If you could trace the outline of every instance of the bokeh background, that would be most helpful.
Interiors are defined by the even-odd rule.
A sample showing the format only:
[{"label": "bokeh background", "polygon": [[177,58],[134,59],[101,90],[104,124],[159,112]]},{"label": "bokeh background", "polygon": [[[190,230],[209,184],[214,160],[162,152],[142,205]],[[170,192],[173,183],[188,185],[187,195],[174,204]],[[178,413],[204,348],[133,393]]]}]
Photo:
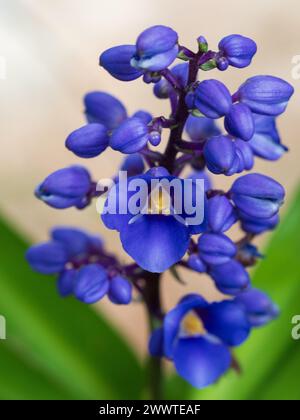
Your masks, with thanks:
[{"label": "bokeh background", "polygon": [[[78,162],[64,147],[64,141],[68,133],[84,123],[82,96],[90,90],[105,90],[115,95],[125,103],[130,114],[141,107],[156,115],[167,114],[168,104],[155,98],[151,93],[151,87],[138,80],[130,83],[118,82],[98,66],[98,55],[107,48],[124,43],[133,43],[140,32],[145,28],[155,24],[163,24],[173,27],[180,35],[180,43],[195,49],[195,40],[200,34],[205,35],[211,48],[215,48],[222,37],[232,33],[240,33],[254,39],[258,45],[258,51],[251,66],[243,70],[232,68],[224,73],[213,71],[203,76],[223,79],[232,92],[248,77],[258,74],[272,74],[283,78],[293,85],[296,91],[286,113],[278,120],[283,142],[292,150],[278,162],[272,163],[257,159],[256,170],[274,177],[287,188],[287,201],[283,213],[292,199],[300,178],[299,154],[300,150],[299,127],[300,80],[292,77],[293,57],[300,54],[300,34],[299,30],[300,4],[298,0],[254,0],[243,2],[236,0],[187,0],[183,2],[168,0],[0,0],[0,55],[6,64],[6,75],[0,81],[0,133],[1,139],[0,170],[1,182],[0,208],[13,226],[32,242],[46,239],[49,228],[54,225],[67,224],[79,226],[100,234],[105,238],[108,248],[117,252],[125,261],[128,257],[121,250],[117,233],[106,230],[99,220],[94,205],[82,213],[73,209],[58,211],[50,208],[34,198],[33,189],[45,176],[56,169]],[[121,309],[104,301],[94,309],[104,312],[142,358],[146,349],[146,318],[143,310],[138,303]],[[166,275],[163,281],[163,299],[167,307],[175,303],[182,292],[193,291],[203,292],[210,300],[219,298],[209,280],[181,271],[187,283],[185,288]],[[92,160],[79,162],[90,168],[97,179],[112,176],[121,157],[117,152],[107,151],[104,155]],[[263,239],[258,240],[259,245],[269,238],[267,234]],[[7,246],[2,240],[1,247]]]}]

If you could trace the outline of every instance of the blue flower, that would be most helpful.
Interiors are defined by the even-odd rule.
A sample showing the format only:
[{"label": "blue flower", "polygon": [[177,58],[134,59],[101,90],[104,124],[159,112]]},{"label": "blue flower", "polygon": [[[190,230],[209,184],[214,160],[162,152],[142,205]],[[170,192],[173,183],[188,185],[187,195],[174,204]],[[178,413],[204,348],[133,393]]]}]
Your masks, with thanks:
[{"label": "blue flower", "polygon": [[254,117],[255,129],[254,135],[248,143],[255,155],[265,159],[273,161],[278,159],[289,149],[281,143],[280,138],[277,130],[275,117],[256,114],[253,114]]},{"label": "blue flower", "polygon": [[199,84],[193,94],[192,103],[188,97],[187,104],[189,108],[192,106],[202,113],[204,115],[209,118],[217,119],[225,115],[229,112],[232,105],[232,101],[230,92],[224,84],[217,80],[212,79],[203,81]]},{"label": "blue flower", "polygon": [[254,165],[254,154],[252,149],[248,142],[239,139],[235,139],[234,143],[236,151],[236,155],[238,156],[239,162],[239,170],[236,172],[240,172],[243,170],[251,170]]},{"label": "blue flower", "polygon": [[185,127],[186,132],[193,141],[202,141],[213,136],[217,136],[222,133],[216,125],[214,120],[206,117],[197,117],[190,115],[187,120]]},{"label": "blue flower", "polygon": [[26,254],[26,258],[32,269],[39,272],[43,274],[54,274],[59,272],[63,270],[68,260],[68,254],[63,246],[60,242],[56,241],[51,241],[49,242],[41,243],[33,246],[29,248]]},{"label": "blue flower", "polygon": [[134,68],[155,72],[160,71],[168,67],[176,58],[179,50],[178,45],[178,35],[174,30],[168,27],[160,25],[156,25],[145,30],[140,34],[136,42],[136,53],[131,60],[131,64]]},{"label": "blue flower", "polygon": [[204,155],[207,167],[212,173],[218,174],[231,175],[231,171],[233,167],[236,156],[236,150],[233,141],[229,137],[220,135],[220,136],[211,137],[205,144],[204,151]]},{"label": "blue flower", "polygon": [[[107,227],[119,231],[122,244],[125,251],[144,269],[151,272],[162,272],[181,259],[187,250],[191,234],[198,233],[202,230],[203,219],[195,225],[186,225],[187,218],[192,216],[184,213],[184,202],[182,206],[182,213],[175,211],[172,194],[163,189],[151,189],[151,183],[165,180],[169,182],[176,180],[182,185],[183,180],[170,175],[164,168],[154,168],[142,175],[131,178],[126,182],[115,185],[109,192],[106,204],[106,210],[102,215],[102,220]],[[133,179],[137,183],[144,180],[149,189],[139,200],[139,205],[134,214],[130,207],[135,193],[128,188]],[[198,187],[195,181],[191,181],[191,191],[186,191],[185,200],[194,200],[194,195]],[[113,208],[116,202],[117,208]]]},{"label": "blue flower", "polygon": [[89,253],[98,253],[103,251],[103,242],[100,237],[91,235],[86,233],[85,231],[78,228],[74,228],[63,226],[59,226],[61,227],[56,227],[51,230],[51,235],[52,239],[56,241],[61,243],[64,247],[70,259],[75,257],[78,258],[86,257]]},{"label": "blue flower", "polygon": [[232,198],[238,209],[247,215],[253,218],[269,218],[275,215],[278,211],[283,202],[285,194],[284,188],[275,180],[262,174],[251,173],[238,178],[233,184],[231,190]]},{"label": "blue flower", "polygon": [[89,123],[96,123],[103,124],[108,130],[112,130],[119,126],[127,117],[127,113],[125,108],[123,104],[115,97],[107,93],[99,91],[95,91],[87,94],[84,96],[85,112],[86,116]]},{"label": "blue flower", "polygon": [[180,301],[176,307],[166,314],[162,328],[154,333],[150,339],[149,350],[155,355],[162,354],[173,362],[178,374],[191,384],[200,389],[213,383],[228,370],[231,364],[231,358],[230,347],[240,345],[247,337],[250,331],[250,327],[243,306],[237,303],[228,301],[217,303],[209,304],[200,295],[189,295]]},{"label": "blue flower", "polygon": [[237,220],[237,216],[236,211],[233,206],[229,199],[224,195],[215,195],[208,200],[208,217],[207,215],[209,229],[213,232],[217,233],[221,233],[227,231]]},{"label": "blue flower", "polygon": [[294,91],[293,87],[287,82],[277,77],[271,76],[255,76],[246,80],[240,87],[235,97],[241,102],[247,105],[255,113],[266,115],[276,116],[284,112],[287,106],[288,102]]},{"label": "blue flower", "polygon": [[38,185],[35,192],[36,197],[40,199],[50,206],[56,208],[62,209],[74,206],[80,208],[84,207],[88,202],[88,195],[92,187],[92,183],[89,172],[83,167],[78,165],[68,167],[58,170],[48,176],[42,183]]},{"label": "blue flower", "polygon": [[122,45],[120,46],[113,47],[105,51],[100,55],[99,62],[100,66],[104,67],[112,76],[119,80],[124,81],[131,81],[136,79],[140,77],[143,73],[143,72],[133,67],[130,63],[131,59],[136,53],[136,49],[135,45]]},{"label": "blue flower", "polygon": [[142,156],[138,153],[134,153],[125,157],[120,168],[120,171],[127,171],[127,176],[130,177],[141,174],[144,172],[145,166]]},{"label": "blue flower", "polygon": [[242,68],[248,66],[251,62],[251,61],[257,50],[256,43],[251,39],[237,34],[233,34],[225,37],[220,41],[218,45],[220,52],[220,57],[225,58],[230,65],[238,68]]},{"label": "blue flower", "polygon": [[237,137],[243,140],[247,141],[251,139],[254,133],[254,122],[252,114],[248,106],[241,103],[237,103],[232,106],[229,111],[224,120],[224,125],[227,132],[233,136]]},{"label": "blue flower", "polygon": [[75,282],[77,271],[78,270],[72,269],[66,269],[62,271],[61,271],[57,280],[57,288],[58,292],[61,297],[66,297],[72,295],[74,290]]},{"label": "blue flower", "polygon": [[198,247],[200,258],[206,263],[210,265],[216,265],[223,264],[227,262],[234,257],[237,251],[236,245],[235,245],[230,238],[223,234],[211,233],[203,233],[199,238],[198,243]]},{"label": "blue flower", "polygon": [[264,232],[268,230],[272,230],[276,227],[279,222],[279,215],[277,214],[267,218],[260,218],[252,216],[250,216],[242,211],[239,211],[239,217],[241,224],[242,229],[246,232],[254,234],[259,234]]},{"label": "blue flower", "polygon": [[65,144],[66,144],[66,148],[73,152],[77,156],[85,158],[90,158],[95,157],[102,153],[107,147],[109,143],[109,137],[107,132],[107,128],[103,125],[98,123],[90,123],[72,132],[67,138]]},{"label": "blue flower", "polygon": [[101,265],[97,264],[89,264],[79,269],[76,275],[74,289],[74,293],[77,298],[81,301],[85,303],[90,304],[97,302],[105,296],[109,289],[109,282],[107,274],[105,270]]},{"label": "blue flower", "polygon": [[190,255],[187,261],[187,266],[191,269],[197,272],[202,273],[206,272],[207,271],[207,267],[203,260],[202,260],[198,254],[195,253]]},{"label": "blue flower", "polygon": [[257,327],[262,326],[277,318],[279,314],[279,310],[277,305],[273,303],[271,299],[263,292],[257,289],[252,288],[248,290],[241,293],[236,297],[236,301],[244,305],[248,319],[251,326]]},{"label": "blue flower", "polygon": [[110,146],[115,150],[128,154],[135,153],[139,151],[145,147],[149,139],[149,127],[140,119],[135,117],[131,117],[124,121],[113,133],[110,139]]},{"label": "blue flower", "polygon": [[213,265],[210,269],[209,274],[214,281],[216,286],[222,293],[230,295],[235,295],[239,294],[243,290],[247,289],[250,283],[250,278],[248,273],[245,269],[241,263],[233,259],[232,259],[225,263],[217,265]]},{"label": "blue flower", "polygon": [[132,117],[137,118],[141,120],[147,125],[151,122],[153,118],[151,114],[147,111],[143,110],[138,110],[140,111],[136,111],[132,116]]},{"label": "blue flower", "polygon": [[132,298],[132,284],[125,278],[119,275],[117,275],[110,280],[110,284],[108,294],[109,299],[114,303],[117,304],[128,304],[131,302]]}]

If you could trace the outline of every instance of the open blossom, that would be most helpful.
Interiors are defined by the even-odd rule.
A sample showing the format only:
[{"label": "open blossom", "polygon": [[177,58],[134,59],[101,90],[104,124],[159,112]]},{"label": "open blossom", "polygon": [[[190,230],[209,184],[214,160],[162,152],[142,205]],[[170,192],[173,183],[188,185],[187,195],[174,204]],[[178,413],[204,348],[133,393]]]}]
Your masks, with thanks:
[{"label": "open blossom", "polygon": [[[284,112],[293,93],[293,86],[278,77],[261,75],[248,78],[232,95],[226,85],[215,78],[197,78],[198,71],[227,70],[230,66],[240,69],[249,65],[257,51],[256,43],[250,38],[237,34],[228,35],[219,42],[217,51],[210,50],[205,37],[199,35],[195,52],[182,45],[175,30],[163,25],[156,25],[142,31],[132,43],[112,47],[100,54],[99,65],[117,80],[128,82],[140,78],[147,84],[154,83],[153,92],[158,99],[169,99],[171,108],[170,116],[154,116],[143,107],[129,115],[120,99],[101,91],[88,92],[84,98],[84,112],[87,123],[71,133],[65,141],[66,148],[80,158],[102,157],[107,149],[124,154],[122,162],[112,169],[112,185],[106,190],[100,181],[98,185],[84,166],[75,165],[54,171],[37,186],[34,194],[49,206],[59,209],[74,207],[82,210],[101,195],[104,205],[101,216],[102,226],[118,232],[123,249],[133,261],[127,265],[115,255],[107,252],[101,238],[77,228],[63,226],[52,229],[49,241],[32,246],[25,255],[32,269],[46,275],[55,275],[58,293],[63,297],[73,297],[88,305],[107,298],[112,304],[127,305],[132,301],[135,292],[146,307],[152,325],[156,326],[150,333],[149,350],[152,357],[165,357],[173,363],[178,374],[196,388],[202,388],[214,383],[233,366],[233,350],[247,339],[253,328],[262,326],[276,318],[280,311],[265,292],[252,288],[248,270],[262,255],[252,241],[255,236],[275,228],[279,222],[279,213],[285,197],[284,187],[274,179],[261,173],[245,173],[253,168],[257,157],[272,161],[279,159],[288,150],[281,141],[276,124],[276,117]],[[198,294],[184,296],[175,307],[165,310],[161,304],[159,284],[161,274],[169,269],[177,280],[181,281],[177,267],[185,267],[184,281],[189,281],[188,270],[209,276],[217,290],[227,296],[220,301],[211,303]],[[226,190],[219,189],[218,182],[221,175],[237,175]],[[241,238],[233,241],[231,233],[232,227],[239,228]],[[165,145],[165,131],[170,137]],[[176,62],[177,57],[185,62]]]}]

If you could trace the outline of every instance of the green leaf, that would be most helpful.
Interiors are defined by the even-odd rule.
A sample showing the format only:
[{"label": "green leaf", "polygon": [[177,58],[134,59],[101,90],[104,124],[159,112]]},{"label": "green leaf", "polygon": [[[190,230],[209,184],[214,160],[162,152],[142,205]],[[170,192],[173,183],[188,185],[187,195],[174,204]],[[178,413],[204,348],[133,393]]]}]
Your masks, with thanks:
[{"label": "green leaf", "polygon": [[[126,343],[101,316],[90,307],[71,298],[61,299],[56,292],[55,279],[32,272],[24,257],[28,244],[0,219],[1,256],[0,273],[0,313],[6,317],[7,340],[0,342],[1,371],[0,380],[0,397],[48,398],[101,399],[133,399],[139,397],[142,380],[142,370],[134,354]],[[120,307],[120,313],[124,308]]]},{"label": "green leaf", "polygon": [[[242,368],[242,374],[231,371],[217,383],[204,390],[199,391],[187,385],[183,390],[181,379],[179,382],[182,398],[201,399],[276,399],[300,398],[299,382],[300,372],[299,343],[291,338],[291,332],[292,326],[291,321],[293,316],[300,313],[300,307],[299,303],[300,289],[299,241],[300,233],[300,190],[296,196],[294,201],[278,228],[272,236],[265,253],[267,257],[260,262],[253,276],[253,285],[269,293],[281,310],[281,314],[278,319],[267,326],[253,331],[250,339],[235,352]],[[171,382],[175,382],[178,380],[172,377]]]}]

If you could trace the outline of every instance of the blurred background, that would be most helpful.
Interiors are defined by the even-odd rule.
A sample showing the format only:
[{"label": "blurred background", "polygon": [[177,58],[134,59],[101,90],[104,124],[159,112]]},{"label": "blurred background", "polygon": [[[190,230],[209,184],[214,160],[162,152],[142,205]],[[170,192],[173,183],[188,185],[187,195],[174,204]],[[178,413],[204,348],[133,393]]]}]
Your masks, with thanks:
[{"label": "blurred background", "polygon": [[[296,91],[286,113],[278,120],[283,143],[291,149],[279,162],[273,163],[257,159],[255,169],[273,177],[283,184],[288,192],[284,213],[292,200],[300,178],[298,125],[299,127],[300,79],[292,78],[293,57],[300,54],[300,35],[299,31],[300,3],[296,0],[253,0],[246,2],[235,0],[218,1],[190,0],[175,2],[171,0],[112,0],[108,1],[90,0],[0,0],[0,54],[2,66],[0,82],[0,130],[1,140],[0,169],[1,183],[0,210],[15,228],[31,242],[46,240],[50,226],[62,224],[75,225],[100,234],[105,238],[108,249],[116,251],[125,261],[128,257],[122,252],[117,232],[106,230],[100,221],[94,205],[82,213],[72,209],[60,211],[49,208],[33,197],[33,188],[52,171],[79,161],[91,169],[96,179],[113,176],[121,155],[110,150],[98,158],[86,161],[76,158],[64,148],[64,141],[69,132],[84,124],[82,97],[85,93],[92,90],[105,90],[121,99],[131,113],[141,108],[145,108],[155,115],[168,114],[168,103],[157,99],[151,93],[152,88],[139,80],[129,83],[117,81],[98,66],[98,56],[104,50],[112,46],[124,43],[133,43],[142,30],[155,24],[163,24],[173,27],[180,35],[180,43],[192,49],[196,47],[196,39],[200,34],[206,37],[211,48],[215,49],[221,38],[232,33],[239,33],[254,39],[258,45],[258,51],[251,66],[243,70],[231,68],[224,74],[214,70],[203,76],[222,79],[233,92],[247,77],[259,74],[270,74],[283,78],[292,84]],[[94,308],[104,312],[141,357],[146,353],[146,321],[143,309],[137,304],[121,308],[104,301]],[[188,284],[185,288],[166,275],[163,281],[163,299],[167,307],[175,303],[183,292],[192,291],[202,292],[209,299],[219,298],[209,281],[182,270],[182,276]],[[261,244],[268,239],[267,235],[257,242]],[[1,247],[5,248],[6,244],[2,236]],[[218,177],[218,186],[223,182]]]}]

